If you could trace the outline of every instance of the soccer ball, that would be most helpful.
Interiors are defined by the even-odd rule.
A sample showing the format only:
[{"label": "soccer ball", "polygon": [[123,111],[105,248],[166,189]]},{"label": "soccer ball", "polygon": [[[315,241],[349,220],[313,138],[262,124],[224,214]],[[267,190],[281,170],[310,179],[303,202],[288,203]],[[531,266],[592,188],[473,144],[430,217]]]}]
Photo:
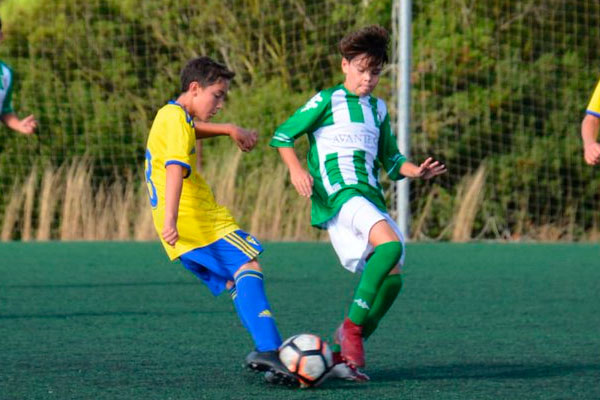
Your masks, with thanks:
[{"label": "soccer ball", "polygon": [[314,386],[320,384],[326,374],[333,366],[333,359],[331,350],[327,343],[316,335],[304,333],[290,337],[280,346],[279,355],[281,361],[287,367],[289,371],[296,375],[303,387]]}]

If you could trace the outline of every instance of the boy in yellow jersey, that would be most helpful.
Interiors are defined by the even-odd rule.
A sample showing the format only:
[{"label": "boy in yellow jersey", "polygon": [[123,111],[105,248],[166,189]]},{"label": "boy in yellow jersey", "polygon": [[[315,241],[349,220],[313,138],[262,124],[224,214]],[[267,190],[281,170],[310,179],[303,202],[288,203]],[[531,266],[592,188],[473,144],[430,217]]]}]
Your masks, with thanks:
[{"label": "boy in yellow jersey", "polygon": [[[183,265],[205,283],[215,296],[228,289],[240,319],[250,334],[255,344],[255,349],[246,358],[246,366],[253,370],[266,372],[265,377],[269,382],[296,385],[297,381],[281,363],[277,354],[281,339],[265,294],[261,269],[256,257],[262,252],[262,247],[256,238],[240,229],[227,208],[217,204],[210,188],[197,170],[196,155],[196,139],[229,133],[243,150],[249,150],[256,143],[252,133],[237,129],[226,130],[235,126],[206,123],[221,109],[234,73],[208,57],[200,57],[190,61],[183,69],[181,75],[181,94],[158,111],[150,131],[147,143],[145,173],[154,223],[166,251],[171,260],[179,259]],[[200,129],[195,129],[195,120],[199,120]]]},{"label": "boy in yellow jersey", "polygon": [[598,132],[600,125],[600,82],[599,80],[586,111],[586,115],[583,120],[581,131],[584,149],[584,158],[587,164],[592,165],[596,165],[600,164],[600,144],[598,141]]}]

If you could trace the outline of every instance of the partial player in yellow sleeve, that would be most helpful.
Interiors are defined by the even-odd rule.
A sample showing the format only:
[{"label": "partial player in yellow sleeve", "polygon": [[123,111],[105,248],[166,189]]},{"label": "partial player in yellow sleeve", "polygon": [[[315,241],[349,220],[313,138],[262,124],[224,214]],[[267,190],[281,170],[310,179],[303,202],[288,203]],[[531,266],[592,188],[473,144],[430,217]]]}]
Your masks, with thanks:
[{"label": "partial player in yellow sleeve", "polygon": [[600,80],[597,85],[587,108],[586,113],[582,123],[581,132],[583,142],[584,158],[587,164],[592,165],[596,165],[600,164],[600,144],[598,141],[598,132],[600,125]]},{"label": "partial player in yellow sleeve", "polygon": [[248,368],[265,373],[265,379],[272,383],[298,385],[298,381],[285,367],[279,359],[278,349],[282,342],[264,289],[262,271],[256,257],[264,250],[256,238],[240,229],[228,209],[217,203],[211,190],[197,169],[197,140],[220,135],[229,135],[243,151],[250,151],[256,143],[256,133],[248,131],[231,124],[212,124],[208,122],[222,107],[234,73],[221,64],[207,57],[200,57],[190,61],[183,69],[181,75],[181,94],[158,111],[151,128],[146,147],[145,175],[155,228],[170,259],[179,259],[183,266],[202,280],[215,296],[228,289],[241,322],[249,332],[255,344],[255,349],[247,355],[245,363]]}]

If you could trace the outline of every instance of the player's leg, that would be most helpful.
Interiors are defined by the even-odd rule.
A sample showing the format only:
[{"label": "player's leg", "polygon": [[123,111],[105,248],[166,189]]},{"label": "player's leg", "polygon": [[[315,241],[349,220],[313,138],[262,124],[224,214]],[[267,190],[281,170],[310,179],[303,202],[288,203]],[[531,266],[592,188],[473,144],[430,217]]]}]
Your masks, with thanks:
[{"label": "player's leg", "polygon": [[[215,296],[228,289],[241,322],[249,332],[255,344],[256,351],[252,352],[257,370],[270,371],[279,367],[277,353],[281,340],[271,313],[262,282],[262,272],[258,263],[254,258],[263,251],[260,243],[250,235],[242,231],[238,230],[207,246],[195,249],[180,256],[180,260],[184,266],[204,282]],[[297,380],[281,365],[272,383],[296,384]]]},{"label": "player's leg", "polygon": [[230,280],[232,281],[227,281],[226,286],[226,288],[231,298],[235,308],[237,314],[244,327],[248,330],[248,325],[244,319],[243,318],[238,306],[237,297],[237,289],[235,285],[234,281]]},{"label": "player's leg", "polygon": [[[405,256],[404,251],[397,265],[392,269],[379,288],[376,298],[370,310],[363,328],[363,338],[366,339],[372,335],[381,320],[386,314],[402,289],[403,285],[403,279],[401,274],[401,270]],[[393,229],[400,240],[404,250],[404,240],[399,228],[387,214],[386,216],[389,226]]]},{"label": "player's leg", "polygon": [[403,282],[399,267],[392,268],[392,270],[384,280],[380,287],[376,297],[363,325],[362,334],[365,340],[369,338],[378,326],[381,320],[390,308],[394,302],[402,288]]},{"label": "player's leg", "polygon": [[256,350],[260,352],[277,350],[282,342],[266,296],[263,281],[263,275],[259,264],[255,259],[239,267],[234,276],[236,296],[235,294],[234,303],[241,319],[251,335],[255,344]]},{"label": "player's leg", "polygon": [[354,299],[349,311],[349,317],[356,325],[364,325],[368,315],[373,305],[376,296],[383,282],[390,272],[398,263],[402,254],[403,249],[398,237],[386,220],[381,220],[374,225],[371,229],[369,237],[369,242],[374,250],[365,267],[355,293]]},{"label": "player's leg", "polygon": [[254,341],[256,349],[248,354],[245,361],[247,367],[253,370],[266,372],[265,378],[268,382],[295,386],[299,383],[296,377],[291,374],[279,359],[278,349],[281,344],[281,340],[264,288],[262,271],[257,261],[253,260],[242,266],[234,275],[237,294],[234,299],[234,303],[241,319],[250,333]]},{"label": "player's leg", "polygon": [[392,228],[386,220],[382,219],[371,227],[369,235],[369,243],[374,249],[373,253],[365,267],[355,293],[353,301],[350,307],[348,317],[344,322],[338,334],[341,344],[343,357],[356,366],[364,366],[363,327],[367,320],[368,315],[373,306],[379,290],[391,270],[397,265],[401,258],[403,250],[402,243]]}]

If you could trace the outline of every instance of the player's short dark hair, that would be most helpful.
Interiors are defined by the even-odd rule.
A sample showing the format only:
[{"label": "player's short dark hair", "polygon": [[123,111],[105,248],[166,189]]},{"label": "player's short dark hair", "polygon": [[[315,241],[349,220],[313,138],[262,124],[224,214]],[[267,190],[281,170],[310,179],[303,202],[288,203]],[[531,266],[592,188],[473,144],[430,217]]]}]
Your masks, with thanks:
[{"label": "player's short dark hair", "polygon": [[186,92],[192,82],[198,82],[199,85],[204,88],[209,86],[221,80],[231,80],[235,76],[235,72],[229,70],[225,65],[221,64],[206,56],[203,56],[190,60],[182,70],[180,75],[181,85],[181,91]]},{"label": "player's short dark hair", "polygon": [[346,35],[339,43],[339,50],[342,56],[349,61],[358,56],[365,53],[368,58],[368,63],[369,67],[373,67],[380,66],[388,62],[388,54],[389,34],[384,28],[378,25],[370,25]]}]

